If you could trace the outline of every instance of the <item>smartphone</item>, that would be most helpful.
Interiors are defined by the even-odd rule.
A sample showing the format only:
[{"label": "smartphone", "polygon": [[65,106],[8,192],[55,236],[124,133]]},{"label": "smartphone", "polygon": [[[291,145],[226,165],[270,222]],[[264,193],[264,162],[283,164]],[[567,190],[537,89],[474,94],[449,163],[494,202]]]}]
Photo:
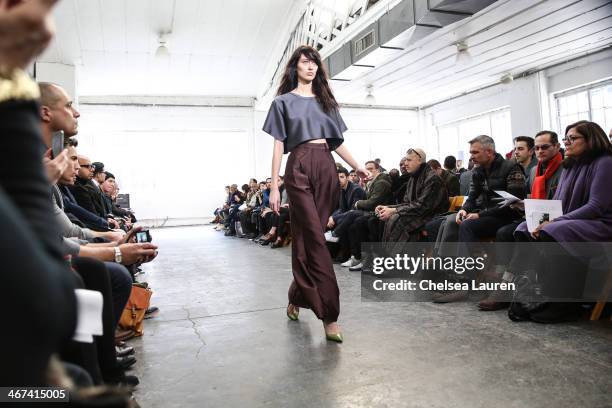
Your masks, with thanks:
[{"label": "smartphone", "polygon": [[55,158],[59,156],[64,149],[64,132],[62,131],[57,131],[59,132],[54,132],[52,136],[52,147],[51,145],[53,158]]},{"label": "smartphone", "polygon": [[149,232],[149,230],[144,230],[136,232],[136,242],[139,243],[147,243],[152,241],[152,238]]}]

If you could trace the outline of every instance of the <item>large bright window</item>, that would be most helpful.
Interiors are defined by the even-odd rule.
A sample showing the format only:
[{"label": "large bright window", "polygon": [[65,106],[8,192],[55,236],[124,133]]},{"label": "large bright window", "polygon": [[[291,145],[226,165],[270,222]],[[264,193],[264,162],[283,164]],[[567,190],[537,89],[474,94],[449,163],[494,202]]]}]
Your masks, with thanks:
[{"label": "large bright window", "polygon": [[564,131],[566,126],[579,120],[589,120],[598,123],[607,133],[612,127],[612,80],[606,83],[593,85],[562,93],[555,95],[557,114],[557,126],[561,135]]},{"label": "large bright window", "polygon": [[479,135],[486,135],[490,136],[495,140],[496,146],[496,150],[503,155],[512,149],[511,117],[509,108],[504,108],[491,111],[467,118],[445,124],[437,127],[439,147],[439,159],[443,161],[446,156],[451,155],[455,156],[459,160],[463,160],[465,168],[469,157],[469,140]]}]

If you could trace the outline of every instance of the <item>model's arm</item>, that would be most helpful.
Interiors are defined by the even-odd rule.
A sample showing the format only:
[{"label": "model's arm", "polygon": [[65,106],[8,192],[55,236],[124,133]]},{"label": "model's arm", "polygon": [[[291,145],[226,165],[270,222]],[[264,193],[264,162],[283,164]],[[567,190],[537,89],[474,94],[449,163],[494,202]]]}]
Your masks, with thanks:
[{"label": "model's arm", "polygon": [[362,178],[370,178],[370,172],[363,167],[358,164],[349,151],[345,144],[341,144],[335,151],[340,157],[354,169],[355,169],[358,175]]},{"label": "model's arm", "polygon": [[272,167],[272,171],[271,178],[272,178],[271,187],[269,198],[269,205],[272,210],[277,214],[279,214],[280,202],[280,196],[278,184],[278,179],[284,146],[283,142],[275,139],[273,149]]}]

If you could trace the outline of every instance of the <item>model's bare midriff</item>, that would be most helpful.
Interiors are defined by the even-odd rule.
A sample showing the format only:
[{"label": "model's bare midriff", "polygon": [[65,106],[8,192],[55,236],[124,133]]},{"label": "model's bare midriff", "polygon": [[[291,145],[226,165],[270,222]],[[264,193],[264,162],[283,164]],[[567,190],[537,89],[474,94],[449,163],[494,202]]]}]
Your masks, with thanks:
[{"label": "model's bare midriff", "polygon": [[321,138],[319,139],[315,139],[307,141],[306,143],[316,143],[320,144],[322,143],[326,143],[326,139],[325,138]]}]

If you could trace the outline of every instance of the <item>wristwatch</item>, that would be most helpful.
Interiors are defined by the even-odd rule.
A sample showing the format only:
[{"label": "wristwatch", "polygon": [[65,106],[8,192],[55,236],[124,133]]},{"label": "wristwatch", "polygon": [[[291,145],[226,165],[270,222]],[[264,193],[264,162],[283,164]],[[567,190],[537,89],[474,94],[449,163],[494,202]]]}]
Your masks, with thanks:
[{"label": "wristwatch", "polygon": [[114,247],[115,255],[115,262],[117,263],[121,263],[122,261],[122,255],[121,251],[119,247]]},{"label": "wristwatch", "polygon": [[38,84],[29,77],[27,73],[20,69],[15,69],[11,71],[8,71],[0,67],[0,102],[11,100],[37,100],[40,96]]}]

